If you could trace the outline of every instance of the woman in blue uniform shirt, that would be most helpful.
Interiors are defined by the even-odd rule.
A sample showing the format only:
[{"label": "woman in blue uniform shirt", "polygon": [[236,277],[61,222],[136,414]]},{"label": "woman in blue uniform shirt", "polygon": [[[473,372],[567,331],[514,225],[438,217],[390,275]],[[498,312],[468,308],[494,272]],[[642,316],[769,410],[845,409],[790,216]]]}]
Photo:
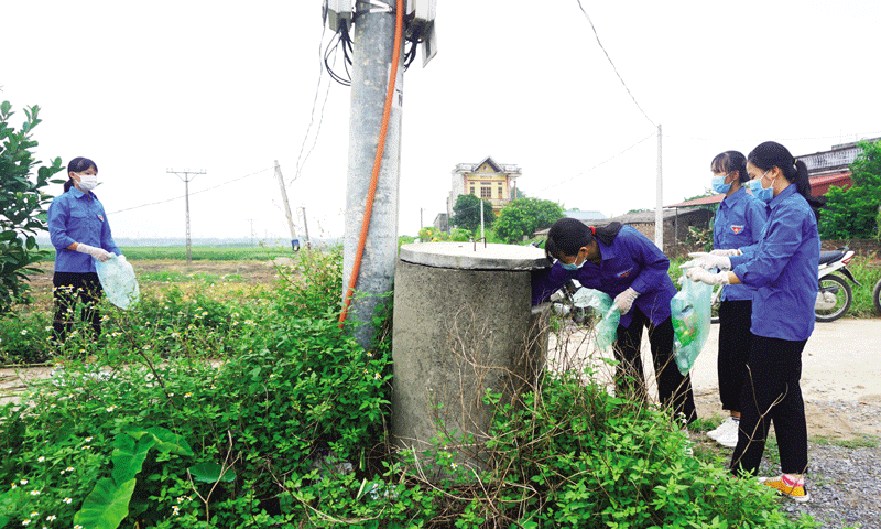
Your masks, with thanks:
[{"label": "woman in blue uniform shirt", "polygon": [[[755,250],[739,256],[704,256],[691,263],[700,267],[686,270],[687,278],[711,284],[744,284],[755,288],[750,329],[753,335],[748,363],[749,374],[741,390],[740,403],[742,407],[738,442],[732,455],[731,470],[757,475],[767,435],[773,422],[781,460],[782,476],[760,479],[763,483],[798,501],[810,499],[803,482],[807,464],[807,436],[804,404],[800,386],[803,348],[814,327],[814,310],[818,281],[819,240],[815,215],[806,197],[810,196],[807,171],[804,162],[796,160],[784,146],[775,142],[764,142],[749,154],[747,167],[752,194],[769,205],[769,217]],[[722,268],[721,272],[711,272],[703,268]]]},{"label": "woman in blue uniform shirt", "polygon": [[696,420],[695,404],[690,379],[679,372],[673,359],[674,337],[671,315],[671,300],[676,290],[668,274],[669,260],[651,241],[632,227],[614,223],[604,227],[590,227],[571,217],[557,220],[549,231],[545,246],[548,256],[557,260],[552,267],[533,281],[533,305],[542,302],[571,279],[576,279],[585,287],[610,294],[621,313],[614,350],[619,363],[616,379],[619,390],[641,400],[647,399],[640,348],[643,328],[649,328],[649,337],[659,394],[663,404],[673,409],[674,413],[686,423]]},{"label": "woman in blue uniform shirt", "polygon": [[101,287],[96,271],[95,261],[106,261],[112,254],[121,255],[120,250],[112,238],[106,212],[93,191],[97,184],[98,166],[91,160],[79,156],[68,163],[68,180],[64,185],[64,193],[54,198],[48,210],[48,226],[52,243],[56,250],[56,255],[53,280],[55,309],[53,333],[57,343],[63,343],[72,328],[77,299],[83,304],[80,315],[81,320],[90,324],[96,337],[100,332],[100,316],[96,306],[101,294]]},{"label": "woman in blue uniform shirt", "polygon": [[[730,417],[708,435],[724,446],[735,447],[737,443],[741,407],[739,402],[740,392],[745,377],[752,336],[750,332],[753,289],[743,284],[725,285],[722,289],[719,310],[719,331],[717,365],[719,395],[723,410],[729,411]],[[717,155],[711,163],[713,191],[726,195],[717,209],[714,226],[714,255],[733,256],[741,254],[739,248],[751,246],[756,244],[767,219],[766,205],[747,192],[745,184],[749,181],[746,156],[737,151],[727,151]]]}]

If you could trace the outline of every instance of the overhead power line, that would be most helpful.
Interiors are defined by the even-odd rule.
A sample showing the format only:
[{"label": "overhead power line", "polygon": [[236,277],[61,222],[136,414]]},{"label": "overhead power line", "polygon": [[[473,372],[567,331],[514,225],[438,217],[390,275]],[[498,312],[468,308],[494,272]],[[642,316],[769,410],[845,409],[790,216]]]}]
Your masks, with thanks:
[{"label": "overhead power line", "polygon": [[[210,187],[196,192],[189,193],[190,196],[203,193],[241,180],[248,177],[263,173],[272,169],[271,167],[251,173],[250,173],[234,179]],[[179,196],[159,201],[121,209],[108,214],[116,214],[131,210],[137,209],[150,206],[159,205],[167,203],[187,197],[185,195],[181,195]]]},{"label": "overhead power line", "polygon": [[582,5],[581,0],[576,0],[580,9],[583,13],[595,35],[598,44],[607,58],[610,65],[636,106],[647,120],[657,129],[657,125],[649,117],[639,104],[615,66],[609,54],[601,42],[596,29],[588,14]]},{"label": "overhead power line", "polygon": [[551,185],[539,191],[539,193],[573,180],[588,173],[613,160],[619,156],[631,150],[640,144],[655,136],[654,132],[644,138],[631,145],[625,149],[605,160],[574,176]]}]

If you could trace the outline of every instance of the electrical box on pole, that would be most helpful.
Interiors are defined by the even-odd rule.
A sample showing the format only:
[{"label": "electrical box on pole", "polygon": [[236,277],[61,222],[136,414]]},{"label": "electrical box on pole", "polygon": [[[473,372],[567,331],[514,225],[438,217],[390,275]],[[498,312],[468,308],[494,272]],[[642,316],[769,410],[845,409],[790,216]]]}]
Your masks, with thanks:
[{"label": "electrical box on pole", "polygon": [[324,0],[323,11],[323,20],[326,22],[328,29],[334,32],[340,30],[341,26],[347,31],[349,30],[353,19],[353,11],[352,0]]}]

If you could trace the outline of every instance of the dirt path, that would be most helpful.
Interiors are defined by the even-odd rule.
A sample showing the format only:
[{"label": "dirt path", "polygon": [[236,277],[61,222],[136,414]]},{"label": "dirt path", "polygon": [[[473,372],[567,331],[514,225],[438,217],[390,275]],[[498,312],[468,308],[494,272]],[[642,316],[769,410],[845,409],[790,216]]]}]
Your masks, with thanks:
[{"label": "dirt path", "polygon": [[[802,388],[805,402],[809,437],[816,439],[860,440],[881,437],[881,322],[881,318],[862,320],[845,319],[830,323],[818,323],[812,337],[808,340],[803,356]],[[713,325],[708,341],[695,363],[691,375],[699,417],[728,416],[719,403],[716,364],[718,341],[718,325]],[[583,333],[579,332],[568,336],[567,353],[569,361],[586,358],[593,341],[585,341]],[[648,340],[645,335],[642,346],[644,366],[650,371],[651,363]],[[611,368],[600,366],[600,375],[611,379]],[[650,378],[653,374],[649,371],[645,374]]]}]

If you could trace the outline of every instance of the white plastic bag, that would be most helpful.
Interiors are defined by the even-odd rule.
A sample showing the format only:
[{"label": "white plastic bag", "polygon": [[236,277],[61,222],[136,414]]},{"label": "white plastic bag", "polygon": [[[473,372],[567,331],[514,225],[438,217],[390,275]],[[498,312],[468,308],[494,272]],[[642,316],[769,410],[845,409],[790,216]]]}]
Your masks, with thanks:
[{"label": "white plastic bag", "polygon": [[98,276],[103,289],[109,301],[124,310],[128,310],[131,305],[139,302],[139,286],[132,267],[125,257],[112,254],[111,258],[103,262],[97,261],[96,266]]},{"label": "white plastic bag", "polygon": [[617,330],[621,314],[609,295],[597,290],[581,287],[573,296],[573,302],[576,307],[591,307],[600,320],[595,325],[597,346],[601,349],[607,350],[614,344],[617,339]]}]

